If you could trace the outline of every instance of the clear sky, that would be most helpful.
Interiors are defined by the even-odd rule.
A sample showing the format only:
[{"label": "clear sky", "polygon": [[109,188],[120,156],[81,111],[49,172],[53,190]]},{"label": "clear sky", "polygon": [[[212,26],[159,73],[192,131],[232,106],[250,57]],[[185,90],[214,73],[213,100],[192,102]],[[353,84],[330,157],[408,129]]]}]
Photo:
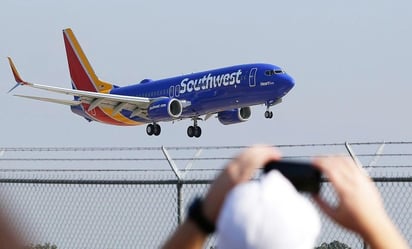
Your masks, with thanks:
[{"label": "clear sky", "polygon": [[[101,1],[3,0],[0,6],[0,100],[1,112],[0,147],[15,146],[154,146],[247,145],[255,143],[285,144],[298,143],[321,143],[355,141],[412,140],[411,96],[412,28],[411,1],[350,0],[346,1],[181,1]],[[158,137],[146,136],[145,126],[120,127],[88,122],[71,112],[68,107],[19,98],[6,93],[15,84],[5,57],[12,56],[23,78],[28,81],[62,87],[71,87],[61,30],[68,27],[72,28],[96,72],[100,78],[122,86],[137,82],[144,78],[156,79],[237,64],[260,62],[276,64],[286,70],[296,81],[295,87],[284,99],[283,103],[273,108],[274,117],[271,121],[264,118],[265,106],[252,107],[252,119],[245,123],[225,127],[214,118],[199,124],[203,130],[202,138],[187,138],[186,128],[193,123],[188,120],[172,123],[162,123],[162,134]],[[34,89],[19,87],[12,93],[19,94],[61,97]]]}]

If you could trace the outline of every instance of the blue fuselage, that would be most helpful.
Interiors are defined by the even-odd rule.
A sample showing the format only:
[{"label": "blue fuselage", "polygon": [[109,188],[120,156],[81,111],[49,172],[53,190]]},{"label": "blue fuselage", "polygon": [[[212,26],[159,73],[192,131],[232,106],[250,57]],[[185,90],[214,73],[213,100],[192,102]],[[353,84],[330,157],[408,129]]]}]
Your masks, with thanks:
[{"label": "blue fuselage", "polygon": [[[207,114],[216,113],[227,110],[261,104],[271,105],[288,93],[294,87],[294,80],[278,66],[259,63],[261,64],[251,64],[239,65],[180,76],[158,80],[150,80],[146,79],[137,84],[112,89],[110,94],[152,98],[167,97],[185,101],[189,104],[183,110],[181,118],[189,118]],[[123,110],[121,113],[126,117],[139,122],[151,122],[148,120],[132,115],[131,111]]]}]

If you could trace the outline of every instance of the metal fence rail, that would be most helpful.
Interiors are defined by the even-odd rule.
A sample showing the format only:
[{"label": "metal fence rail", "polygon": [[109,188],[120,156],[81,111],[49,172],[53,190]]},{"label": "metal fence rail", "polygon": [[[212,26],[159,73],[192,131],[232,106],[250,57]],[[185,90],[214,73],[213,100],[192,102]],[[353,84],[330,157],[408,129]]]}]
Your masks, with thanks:
[{"label": "metal fence rail", "polygon": [[[244,146],[224,146],[219,147],[117,148],[0,148],[0,199],[2,206],[27,238],[34,243],[47,243],[56,244],[59,249],[72,248],[158,248],[185,216],[186,207],[195,196],[202,195],[206,192],[210,183],[228,160],[237,154]],[[279,146],[285,156],[290,158],[307,159],[316,154],[337,153],[345,152],[355,158],[370,174],[380,190],[389,214],[409,242],[412,243],[412,218],[410,208],[412,204],[412,175],[410,157],[412,150],[412,142],[387,142],[385,143],[355,143],[292,145],[283,145]],[[319,244],[336,240],[347,244],[353,248],[363,248],[363,241],[357,236],[337,226],[322,214],[322,229]],[[323,182],[321,195],[333,202],[337,199],[328,182]],[[211,236],[205,248],[212,248],[215,244],[215,238]]]},{"label": "metal fence rail", "polygon": [[[157,248],[163,241],[175,228],[184,214],[185,208],[194,196],[204,194],[208,187],[210,181],[206,180],[199,181],[195,180],[181,181],[174,180],[160,181],[134,181],[80,180],[32,179],[1,179],[0,184],[2,201],[6,204],[6,209],[10,211],[10,216],[15,218],[17,224],[30,240],[36,243],[44,243],[48,242],[58,245],[58,248]],[[388,212],[408,240],[412,242],[410,212],[410,206],[412,205],[411,188],[412,177],[396,178],[384,178],[375,179],[378,186],[384,198]],[[356,236],[336,226],[327,217],[322,216],[322,231],[319,243],[337,240],[345,243],[354,248],[362,248],[363,244],[362,240]],[[335,195],[326,181],[322,187],[322,195],[326,198],[333,200]],[[212,247],[216,241],[212,237],[206,248]]]}]

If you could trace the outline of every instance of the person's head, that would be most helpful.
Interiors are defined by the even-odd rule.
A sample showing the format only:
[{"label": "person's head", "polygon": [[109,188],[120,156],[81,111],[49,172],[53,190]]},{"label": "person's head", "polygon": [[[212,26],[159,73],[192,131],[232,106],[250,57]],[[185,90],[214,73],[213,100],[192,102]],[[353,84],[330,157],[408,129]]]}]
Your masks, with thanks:
[{"label": "person's head", "polygon": [[276,171],[272,171],[257,181],[252,181],[237,186],[228,194],[218,219],[217,240],[217,248],[222,249],[264,249],[268,248],[283,249],[305,249],[314,248],[315,242],[320,230],[320,220],[317,211],[307,198],[298,193],[289,181]]}]

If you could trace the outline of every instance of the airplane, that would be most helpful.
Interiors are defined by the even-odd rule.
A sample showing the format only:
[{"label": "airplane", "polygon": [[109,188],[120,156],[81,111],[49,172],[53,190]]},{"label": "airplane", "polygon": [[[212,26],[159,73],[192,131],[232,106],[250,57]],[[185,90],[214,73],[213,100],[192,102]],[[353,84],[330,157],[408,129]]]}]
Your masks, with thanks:
[{"label": "airplane", "polygon": [[22,95],[14,95],[21,97],[70,106],[72,112],[84,118],[89,122],[96,121],[112,125],[131,126],[146,124],[146,134],[158,136],[161,132],[160,122],[176,121],[190,118],[194,123],[187,128],[187,136],[199,138],[202,132],[201,128],[198,124],[198,120],[206,120],[215,115],[223,125],[235,124],[247,121],[251,115],[251,106],[265,104],[266,108],[264,115],[268,119],[273,117],[273,113],[269,108],[282,102],[282,98],[294,87],[294,79],[279,67],[271,64],[259,63],[238,65],[157,80],[149,79],[143,79],[139,83],[121,87],[104,81],[98,78],[72,30],[68,28],[63,30],[63,35],[72,85],[72,89],[31,83],[23,80],[10,57],[8,59],[14,78],[17,83],[9,92],[21,85],[61,94],[74,96],[72,100],[59,99]]}]

